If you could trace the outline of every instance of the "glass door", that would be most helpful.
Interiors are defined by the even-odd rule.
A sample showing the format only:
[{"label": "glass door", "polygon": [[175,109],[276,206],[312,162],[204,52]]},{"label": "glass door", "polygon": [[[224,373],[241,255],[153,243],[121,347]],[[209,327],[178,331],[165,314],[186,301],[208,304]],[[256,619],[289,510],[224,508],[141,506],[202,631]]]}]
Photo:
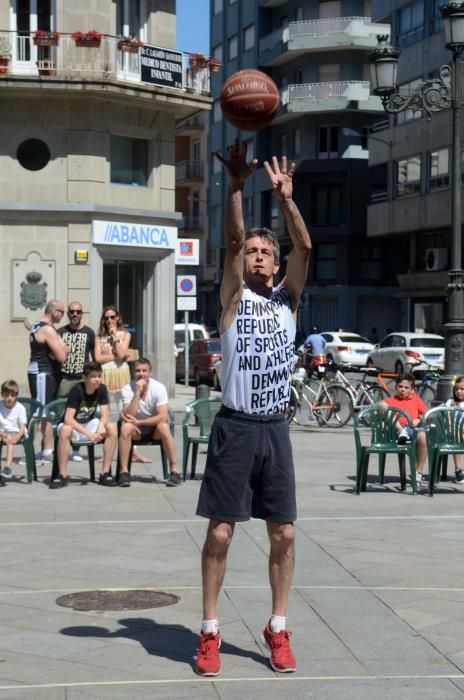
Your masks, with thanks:
[{"label": "glass door", "polygon": [[113,305],[117,308],[121,315],[125,326],[131,334],[131,340],[130,347],[137,348],[142,356],[143,350],[144,330],[143,326],[145,263],[134,261],[114,261],[103,263],[103,306]]}]

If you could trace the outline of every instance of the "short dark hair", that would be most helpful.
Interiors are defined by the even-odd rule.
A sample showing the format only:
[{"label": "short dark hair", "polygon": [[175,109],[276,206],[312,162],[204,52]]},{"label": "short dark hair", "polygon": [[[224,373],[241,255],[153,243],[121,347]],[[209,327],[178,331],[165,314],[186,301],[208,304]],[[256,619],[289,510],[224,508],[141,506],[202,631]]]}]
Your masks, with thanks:
[{"label": "short dark hair", "polygon": [[90,361],[85,364],[83,370],[83,375],[84,377],[88,376],[91,372],[97,372],[101,374],[102,372],[102,365],[99,363],[94,361]]},{"label": "short dark hair", "polygon": [[400,384],[399,383],[403,381],[408,381],[414,388],[415,384],[415,377],[410,373],[401,373],[396,377],[395,384],[396,385]]},{"label": "short dark hair", "polygon": [[16,396],[20,395],[19,394],[19,387],[18,383],[14,380],[7,380],[2,383],[1,388],[1,395],[8,394]]},{"label": "short dark hair", "polygon": [[137,367],[139,365],[147,365],[150,369],[151,371],[152,367],[151,363],[149,359],[145,357],[139,357],[135,362],[135,367]]},{"label": "short dark hair", "polygon": [[273,248],[274,258],[276,262],[279,262],[280,254],[280,246],[278,241],[277,236],[273,231],[267,228],[263,227],[257,227],[249,229],[245,232],[245,241],[253,237],[259,237],[264,240],[270,243]]}]

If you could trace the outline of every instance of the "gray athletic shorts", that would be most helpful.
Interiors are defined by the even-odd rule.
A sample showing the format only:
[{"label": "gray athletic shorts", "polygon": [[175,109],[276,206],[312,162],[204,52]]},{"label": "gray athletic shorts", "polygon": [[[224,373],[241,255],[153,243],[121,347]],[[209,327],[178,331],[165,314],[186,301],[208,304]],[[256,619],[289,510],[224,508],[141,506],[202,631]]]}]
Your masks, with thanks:
[{"label": "gray athletic shorts", "polygon": [[243,522],[253,517],[273,522],[293,522],[296,518],[295,476],[288,424],[284,415],[249,415],[222,406],[214,421],[209,442],[207,460],[198,501],[197,514],[210,519],[228,522]]}]

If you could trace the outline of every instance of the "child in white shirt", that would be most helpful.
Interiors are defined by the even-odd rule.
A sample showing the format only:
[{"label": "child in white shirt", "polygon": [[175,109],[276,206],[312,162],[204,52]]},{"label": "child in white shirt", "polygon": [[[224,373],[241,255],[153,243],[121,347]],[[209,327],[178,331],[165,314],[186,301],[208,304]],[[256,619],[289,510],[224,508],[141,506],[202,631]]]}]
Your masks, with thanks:
[{"label": "child in white shirt", "polygon": [[14,447],[26,432],[27,420],[26,408],[16,400],[20,391],[17,382],[13,380],[7,380],[1,385],[0,416],[0,441],[7,445],[7,452],[5,465],[1,472],[1,476],[5,478],[11,478],[14,453]]}]

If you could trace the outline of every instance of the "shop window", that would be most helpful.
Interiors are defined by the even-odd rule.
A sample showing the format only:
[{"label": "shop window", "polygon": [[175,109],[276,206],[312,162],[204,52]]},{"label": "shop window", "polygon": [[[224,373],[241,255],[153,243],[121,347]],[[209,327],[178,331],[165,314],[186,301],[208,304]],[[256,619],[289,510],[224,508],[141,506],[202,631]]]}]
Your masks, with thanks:
[{"label": "shop window", "polygon": [[17,158],[22,167],[31,171],[37,171],[42,169],[49,163],[51,156],[50,151],[46,143],[38,139],[27,139],[18,146],[17,153]]},{"label": "shop window", "polygon": [[337,246],[334,244],[319,244],[316,248],[316,255],[315,276],[316,280],[336,280],[337,264]]},{"label": "shop window", "polygon": [[314,186],[312,193],[312,212],[311,221],[314,225],[323,226],[336,226],[343,223],[342,190],[341,185],[326,185]]},{"label": "shop window", "polygon": [[111,182],[117,184],[123,184],[137,186],[147,186],[148,178],[148,141],[143,139],[138,139],[119,136],[111,136]]},{"label": "shop window", "polygon": [[424,4],[423,0],[419,0],[398,10],[398,46],[403,47],[418,42],[424,37]]},{"label": "shop window", "polygon": [[428,187],[429,191],[433,191],[448,188],[449,186],[449,153],[448,149],[441,149],[441,150],[430,152],[428,162],[429,169],[428,176]]},{"label": "shop window", "polygon": [[401,197],[419,193],[420,191],[421,167],[421,163],[420,156],[414,156],[409,158],[403,159],[396,162],[396,196]]}]

